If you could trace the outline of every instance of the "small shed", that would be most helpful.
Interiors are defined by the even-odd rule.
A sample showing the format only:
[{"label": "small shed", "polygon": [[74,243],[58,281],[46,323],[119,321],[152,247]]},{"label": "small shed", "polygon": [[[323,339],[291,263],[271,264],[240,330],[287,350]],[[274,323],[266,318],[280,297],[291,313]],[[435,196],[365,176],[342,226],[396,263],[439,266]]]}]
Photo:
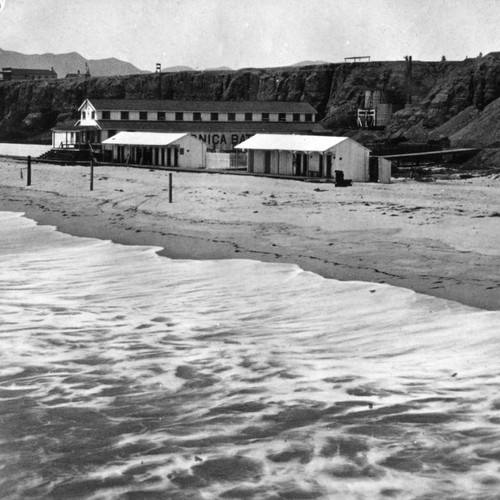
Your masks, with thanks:
[{"label": "small shed", "polygon": [[204,142],[190,134],[184,133],[138,132],[124,132],[118,133],[102,142],[104,150],[111,150],[111,161],[117,163],[186,168],[206,168],[206,146]]},{"label": "small shed", "polygon": [[257,134],[236,146],[236,149],[248,151],[248,172],[288,176],[312,177],[336,179],[335,171],[343,171],[344,178],[362,182],[369,181],[369,160],[370,150],[364,146],[349,138],[345,137],[310,135],[261,134]]}]

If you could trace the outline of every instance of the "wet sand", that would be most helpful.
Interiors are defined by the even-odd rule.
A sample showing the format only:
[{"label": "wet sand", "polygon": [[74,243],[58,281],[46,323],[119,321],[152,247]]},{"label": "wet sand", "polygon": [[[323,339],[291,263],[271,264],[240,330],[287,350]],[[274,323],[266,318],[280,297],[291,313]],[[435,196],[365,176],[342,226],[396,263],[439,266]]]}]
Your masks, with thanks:
[{"label": "wet sand", "polygon": [[387,185],[356,183],[351,188],[336,188],[333,184],[305,182],[238,175],[173,172],[173,203],[168,203],[168,172],[120,167],[95,167],[94,191],[89,190],[89,167],[33,164],[32,186],[26,187],[26,164],[14,160],[0,159],[0,210],[23,212],[40,223],[56,226],[60,230],[74,235],[109,239],[117,243],[159,246],[167,257],[183,259],[216,259],[249,258],[263,261],[293,263],[328,278],[386,283],[485,309],[500,310],[500,176],[421,183],[412,181],[398,182]]}]

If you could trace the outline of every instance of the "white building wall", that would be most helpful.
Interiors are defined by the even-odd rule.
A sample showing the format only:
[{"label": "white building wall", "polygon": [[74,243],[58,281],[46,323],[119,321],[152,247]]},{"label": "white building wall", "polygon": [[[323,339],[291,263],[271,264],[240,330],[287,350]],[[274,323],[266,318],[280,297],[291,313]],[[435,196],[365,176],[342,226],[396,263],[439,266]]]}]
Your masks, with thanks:
[{"label": "white building wall", "polygon": [[270,173],[275,174],[279,174],[279,151],[271,151],[270,160]]},{"label": "white building wall", "polygon": [[308,154],[308,171],[313,172],[319,172],[319,157],[320,155],[318,153]]},{"label": "white building wall", "polygon": [[83,106],[80,110],[80,124],[85,126],[90,125],[96,125],[96,120],[97,114],[95,109],[87,100]]},{"label": "white building wall", "polygon": [[264,173],[264,152],[259,150],[255,150],[257,151],[254,151],[254,172],[257,173]]},{"label": "white building wall", "polygon": [[[350,179],[357,182],[367,182],[369,179],[369,150],[354,141],[347,139],[331,149],[323,155],[319,153],[311,153],[307,155],[308,163],[307,171],[311,176],[319,175],[321,157],[323,162],[321,177],[326,177],[327,173],[327,157],[332,156],[331,174],[333,178],[336,170],[343,170],[345,179]],[[295,168],[293,164],[293,152],[289,151],[273,151],[271,153],[270,173],[274,174],[291,176],[295,175]],[[258,173],[265,173],[265,151],[256,149],[253,153],[254,159],[253,172]],[[384,180],[379,182],[387,182],[387,168],[384,169]]]},{"label": "white building wall", "polygon": [[281,151],[280,154],[280,174],[283,175],[287,175],[289,176],[294,175],[293,160],[293,153],[288,151]]},{"label": "white building wall", "polygon": [[52,136],[52,147],[60,147],[62,142],[63,146],[74,145],[76,142],[76,132],[57,131],[53,131]]},{"label": "white building wall", "polygon": [[208,170],[213,169],[229,169],[231,166],[231,158],[230,160],[231,154],[229,153],[210,153],[206,152],[206,167]]},{"label": "white building wall", "polygon": [[333,151],[335,151],[334,170],[343,170],[345,179],[350,179],[357,182],[367,182],[369,179],[369,172],[368,168],[369,160],[369,150],[352,140],[348,139],[338,144]]},{"label": "white building wall", "polygon": [[391,182],[392,161],[388,160],[384,158],[379,158],[379,183],[382,183],[387,184]]},{"label": "white building wall", "polygon": [[173,143],[179,146],[180,149],[183,149],[183,154],[179,154],[178,161],[178,166],[181,168],[204,168],[206,165],[206,144],[190,135],[188,135]]}]

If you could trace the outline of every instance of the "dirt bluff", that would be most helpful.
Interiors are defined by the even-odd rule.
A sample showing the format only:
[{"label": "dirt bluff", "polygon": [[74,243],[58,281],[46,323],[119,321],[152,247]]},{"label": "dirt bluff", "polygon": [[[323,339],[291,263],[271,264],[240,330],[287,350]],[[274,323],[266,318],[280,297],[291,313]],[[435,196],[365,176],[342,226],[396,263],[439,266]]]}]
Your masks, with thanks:
[{"label": "dirt bluff", "polygon": [[365,90],[382,90],[395,112],[383,135],[389,138],[404,138],[414,141],[425,141],[445,136],[456,146],[497,147],[500,142],[500,130],[496,127],[500,114],[500,53],[491,53],[484,57],[454,61],[424,62],[412,61],[412,103],[407,107],[407,65],[405,61],[330,64],[292,68],[244,69],[236,71],[215,71],[167,73],[161,75],[149,74],[114,77],[67,79],[40,82],[32,81],[0,82],[0,140],[41,140],[50,138],[50,128],[61,122],[77,118],[77,109],[86,97],[95,98],[165,99],[186,100],[262,100],[307,101],[315,107],[324,126],[337,132],[355,127],[355,110],[363,102]]}]

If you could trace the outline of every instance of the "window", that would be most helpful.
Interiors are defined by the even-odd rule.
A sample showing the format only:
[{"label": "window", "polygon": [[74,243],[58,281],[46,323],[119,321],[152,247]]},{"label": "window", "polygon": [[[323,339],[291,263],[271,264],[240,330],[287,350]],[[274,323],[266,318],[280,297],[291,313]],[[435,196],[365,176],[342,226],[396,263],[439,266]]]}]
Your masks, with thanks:
[{"label": "window", "polygon": [[147,112],[145,111],[140,111],[139,114],[139,119],[142,120],[146,120],[148,119]]},{"label": "window", "polygon": [[166,117],[165,112],[158,112],[157,115],[157,120],[161,121],[165,121]]},{"label": "window", "polygon": [[86,119],[86,112],[84,111],[82,111],[81,115],[81,119],[84,120]]},{"label": "window", "polygon": [[262,113],[262,121],[264,122],[268,122],[269,120],[269,113]]},{"label": "window", "polygon": [[253,114],[251,113],[245,113],[245,121],[252,121],[253,119]]},{"label": "window", "polygon": [[300,122],[300,114],[298,113],[293,113],[293,121],[296,122]]},{"label": "window", "polygon": [[183,121],[184,117],[183,116],[183,112],[176,112],[175,115],[175,120],[178,121]]},{"label": "window", "polygon": [[279,122],[286,122],[286,113],[280,113],[279,112],[278,117]]},{"label": "window", "polygon": [[127,111],[121,111],[121,120],[128,120],[129,118],[129,112]]},{"label": "window", "polygon": [[110,111],[102,111],[102,119],[105,120],[109,120],[110,118]]},{"label": "window", "polygon": [[112,136],[116,135],[117,131],[115,130],[109,130],[108,133],[108,138],[112,137]]},{"label": "window", "polygon": [[212,121],[218,121],[219,117],[218,113],[216,112],[212,112],[210,115],[211,122]]},{"label": "window", "polygon": [[92,111],[91,114],[91,118],[94,119],[95,119],[95,111]]},{"label": "window", "polygon": [[193,115],[193,121],[201,121],[201,113],[199,112],[194,112]]},{"label": "window", "polygon": [[308,122],[312,122],[312,114],[306,114],[305,117],[305,121]]},{"label": "window", "polygon": [[228,113],[228,121],[235,121],[235,113]]}]

